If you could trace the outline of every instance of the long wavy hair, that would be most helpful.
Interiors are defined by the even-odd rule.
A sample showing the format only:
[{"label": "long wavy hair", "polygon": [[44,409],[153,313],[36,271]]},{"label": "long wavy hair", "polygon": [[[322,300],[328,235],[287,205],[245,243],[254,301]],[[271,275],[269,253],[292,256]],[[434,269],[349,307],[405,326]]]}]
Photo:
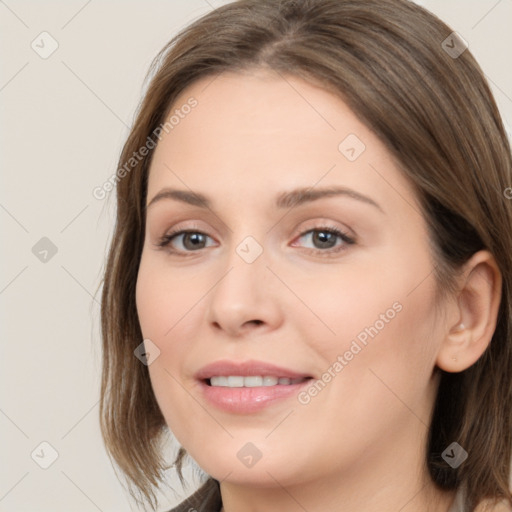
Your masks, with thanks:
[{"label": "long wavy hair", "polygon": [[[196,80],[224,72],[265,68],[311,81],[338,95],[383,142],[417,192],[428,228],[440,296],[455,292],[455,280],[464,263],[477,251],[486,248],[495,257],[503,278],[502,295],[495,332],[488,348],[476,363],[461,373],[441,373],[425,458],[432,480],[442,489],[467,488],[466,507],[471,512],[483,498],[506,498],[512,503],[509,483],[512,446],[512,203],[505,192],[512,186],[511,150],[496,103],[481,69],[468,49],[457,55],[449,52],[444,41],[454,48],[453,30],[428,11],[407,0],[240,0],[223,6],[198,19],[175,36],[156,57],[147,76],[149,84],[119,159],[117,191],[117,218],[103,279],[101,319],[103,354],[100,412],[101,431],[109,454],[126,477],[132,495],[140,504],[147,500],[156,509],[155,489],[162,483],[166,467],[161,446],[167,427],[152,390],[147,367],[134,356],[134,349],[143,341],[135,304],[135,288],[145,233],[145,208],[148,170],[154,150],[130,163],[129,173],[125,165],[143,147],[156,146],[157,127],[163,125],[176,97]],[[445,463],[440,454],[455,439],[471,456],[455,470]],[[185,450],[181,448],[174,463],[183,482],[181,470]]]}]

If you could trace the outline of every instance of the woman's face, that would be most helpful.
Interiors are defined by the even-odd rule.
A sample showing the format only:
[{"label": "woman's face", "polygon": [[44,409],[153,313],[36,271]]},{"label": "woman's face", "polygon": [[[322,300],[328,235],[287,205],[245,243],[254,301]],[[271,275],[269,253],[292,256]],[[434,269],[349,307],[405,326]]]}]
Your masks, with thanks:
[{"label": "woman's face", "polygon": [[300,484],[313,479],[343,477],[347,483],[380,468],[393,468],[398,478],[424,466],[424,448],[437,381],[433,374],[443,326],[435,319],[435,285],[425,224],[416,197],[381,142],[339,98],[296,77],[256,72],[240,74],[228,73],[200,80],[184,91],[172,107],[173,123],[157,145],[149,174],[146,233],[136,290],[137,306],[142,333],[153,359],[149,371],[154,393],[168,425],[180,443],[205,471],[219,480],[265,486]]}]

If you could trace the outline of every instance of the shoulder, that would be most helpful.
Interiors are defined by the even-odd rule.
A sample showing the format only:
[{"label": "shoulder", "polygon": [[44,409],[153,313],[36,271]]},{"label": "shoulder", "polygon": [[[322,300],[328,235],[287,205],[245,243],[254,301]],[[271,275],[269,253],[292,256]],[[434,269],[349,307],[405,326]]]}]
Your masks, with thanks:
[{"label": "shoulder", "polygon": [[200,488],[176,507],[167,512],[220,512],[222,505],[219,482],[213,478],[209,478]]}]

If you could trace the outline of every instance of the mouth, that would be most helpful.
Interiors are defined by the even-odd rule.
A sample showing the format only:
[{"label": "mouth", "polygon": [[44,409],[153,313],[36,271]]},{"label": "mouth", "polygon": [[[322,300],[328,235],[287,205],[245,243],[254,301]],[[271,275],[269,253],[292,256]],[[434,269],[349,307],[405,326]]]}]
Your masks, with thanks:
[{"label": "mouth", "polygon": [[204,379],[204,381],[208,386],[217,387],[239,388],[244,387],[250,388],[257,387],[286,386],[298,384],[313,378],[311,377],[302,377],[294,378],[271,376],[259,376],[253,375],[249,376],[233,375],[226,376],[221,375],[217,376],[213,376],[208,379]]},{"label": "mouth", "polygon": [[264,362],[258,361],[252,361],[240,362],[223,360],[212,363],[204,367],[196,373],[195,378],[199,381],[201,393],[206,404],[230,413],[256,413],[273,404],[283,404],[298,394],[314,377],[310,375]]}]

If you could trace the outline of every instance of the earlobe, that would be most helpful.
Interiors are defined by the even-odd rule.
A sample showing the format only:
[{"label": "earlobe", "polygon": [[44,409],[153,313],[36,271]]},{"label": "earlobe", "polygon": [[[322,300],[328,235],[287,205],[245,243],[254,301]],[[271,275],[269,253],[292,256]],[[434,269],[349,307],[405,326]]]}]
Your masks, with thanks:
[{"label": "earlobe", "polygon": [[461,276],[461,284],[457,300],[458,306],[458,320],[445,331],[438,353],[436,363],[438,367],[447,372],[461,372],[473,365],[483,354],[491,342],[496,326],[499,307],[501,300],[502,276],[494,258],[489,251],[483,250],[474,254],[470,260],[466,263],[464,271]]}]

